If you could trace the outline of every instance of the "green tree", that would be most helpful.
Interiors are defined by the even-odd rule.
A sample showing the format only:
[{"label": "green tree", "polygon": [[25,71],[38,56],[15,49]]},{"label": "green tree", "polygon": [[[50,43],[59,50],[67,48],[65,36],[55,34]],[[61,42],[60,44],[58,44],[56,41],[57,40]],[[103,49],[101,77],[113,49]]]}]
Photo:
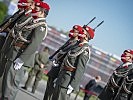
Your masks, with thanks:
[{"label": "green tree", "polygon": [[8,8],[7,7],[3,2],[0,2],[0,24],[2,22],[7,13]]}]

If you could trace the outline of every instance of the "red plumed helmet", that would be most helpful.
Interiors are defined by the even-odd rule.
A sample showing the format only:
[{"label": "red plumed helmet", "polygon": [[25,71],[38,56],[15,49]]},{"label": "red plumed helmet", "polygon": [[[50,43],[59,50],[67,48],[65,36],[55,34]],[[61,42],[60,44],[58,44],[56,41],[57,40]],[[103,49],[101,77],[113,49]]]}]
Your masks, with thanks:
[{"label": "red plumed helmet", "polygon": [[41,1],[37,3],[36,2],[36,6],[38,6],[45,9],[44,11],[46,15],[48,15],[50,8],[50,6],[46,3]]},{"label": "red plumed helmet", "polygon": [[23,8],[23,3],[22,5],[23,1],[24,0],[19,0],[18,2],[18,6],[17,4],[18,8]]},{"label": "red plumed helmet", "polygon": [[34,0],[35,4],[36,3],[40,2],[40,0]]},{"label": "red plumed helmet", "polygon": [[72,33],[74,33],[74,29],[80,32],[82,32],[83,28],[79,25],[74,25],[72,30],[69,31]]},{"label": "red plumed helmet", "polygon": [[127,52],[131,54],[132,56],[133,54],[133,50],[129,49],[128,49],[124,51],[124,53]]},{"label": "red plumed helmet", "polygon": [[44,9],[49,11],[50,10],[50,6],[46,3],[41,1],[35,4],[38,6],[44,8]]},{"label": "red plumed helmet", "polygon": [[26,0],[19,0],[18,2],[18,6],[17,4],[18,8],[24,8],[24,9],[28,8],[28,1]]},{"label": "red plumed helmet", "polygon": [[90,39],[93,39],[94,37],[94,30],[90,27],[85,25],[85,26],[82,27],[86,30],[90,37]]}]

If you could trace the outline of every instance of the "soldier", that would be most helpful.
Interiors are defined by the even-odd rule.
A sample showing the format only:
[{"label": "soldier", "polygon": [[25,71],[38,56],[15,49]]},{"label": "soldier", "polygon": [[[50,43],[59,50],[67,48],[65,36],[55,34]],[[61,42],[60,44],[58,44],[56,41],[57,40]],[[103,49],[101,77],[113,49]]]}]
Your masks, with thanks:
[{"label": "soldier", "polygon": [[[30,22],[30,21],[32,18],[30,15],[31,10],[34,9],[35,5],[35,1],[36,2],[39,0],[34,0],[34,4],[33,1],[29,0],[30,1],[24,0],[20,0],[18,4],[19,12],[20,13],[22,13],[16,21],[15,26],[13,23],[12,26],[13,24],[12,28],[13,26],[12,30],[10,26],[10,31],[6,38],[6,39],[3,45],[0,53],[1,55],[0,54],[1,59],[0,60],[1,60],[0,65],[1,70],[0,71],[0,77],[2,76],[4,71],[6,62],[8,57],[7,58],[7,54],[9,50],[9,48],[10,50],[12,46],[12,42],[14,41],[15,36],[20,29],[22,29],[22,28],[26,23]],[[18,17],[18,15],[15,16]]]},{"label": "soldier", "polygon": [[28,75],[28,78],[26,82],[24,87],[21,88],[28,90],[27,89],[31,83],[33,79],[34,75],[35,76],[35,80],[32,87],[32,93],[35,93],[35,91],[37,87],[39,82],[42,78],[43,72],[44,74],[44,68],[45,70],[49,63],[49,48],[47,47],[45,47],[44,50],[38,53],[37,52],[35,58],[35,62],[34,66],[30,71]]},{"label": "soldier", "polygon": [[[132,66],[133,58],[133,51],[131,50],[125,50],[123,54],[121,56],[121,61],[124,63],[117,68],[116,69],[111,76],[107,84],[103,90],[98,97],[99,97],[100,100],[131,100],[129,99],[131,94],[130,91],[132,84],[131,77],[133,73],[132,71],[133,69],[133,64]],[[129,78],[130,76],[130,80]],[[128,83],[128,87],[127,85]]]},{"label": "soldier", "polygon": [[53,84],[54,86],[54,82],[53,81],[58,77],[58,73],[59,73],[62,62],[68,52],[72,47],[74,45],[78,42],[78,33],[82,31],[82,27],[78,25],[74,25],[72,30],[70,30],[69,36],[70,38],[64,45],[59,48],[59,52],[57,49],[58,53],[57,56],[55,60],[55,62],[51,69],[48,73],[47,75],[48,75],[47,87],[46,88],[43,100],[50,100],[52,97],[53,92],[52,90],[54,89]]},{"label": "soldier", "polygon": [[86,65],[90,57],[90,51],[88,41],[94,37],[94,33],[93,29],[87,26],[84,26],[83,29],[82,33],[79,34],[80,43],[73,47],[67,54],[63,61],[61,70],[55,84],[56,84],[54,93],[52,99],[53,100],[69,100],[69,98],[70,94],[74,91],[78,91],[79,89],[80,82],[85,70]]},{"label": "soldier", "polygon": [[[24,72],[23,67],[27,67],[28,66],[33,67],[34,65],[34,61],[35,53],[38,47],[41,43],[44,38],[46,37],[47,33],[47,25],[45,20],[48,14],[50,8],[48,4],[40,1],[37,3],[36,4],[34,11],[33,9],[32,15],[34,19],[32,23],[30,23],[23,28],[22,33],[18,36],[17,40],[13,43],[14,45],[10,51],[12,54],[10,58],[7,62],[6,67],[3,78],[2,89],[2,100],[7,99],[11,100],[15,100],[16,95],[19,87],[19,84],[22,79],[24,75]],[[25,37],[19,37],[23,35]],[[24,39],[19,39],[22,38]],[[10,53],[9,54],[10,56]]]},{"label": "soldier", "polygon": [[[16,13],[11,16],[12,15],[8,15],[5,19],[5,20],[0,26],[0,32],[4,34],[6,38],[7,35],[11,30],[14,26],[18,20],[18,19],[22,18],[21,17],[24,13],[24,7],[25,9],[27,5],[23,5],[28,1],[24,0],[20,0],[19,2],[18,0],[18,9],[19,9]],[[5,43],[3,42],[3,44],[2,44],[0,49],[1,49],[3,45]],[[5,39],[4,37],[3,41],[5,40]],[[0,42],[2,42],[1,40]],[[22,3],[23,3],[23,4],[22,5]]]},{"label": "soldier", "polygon": [[119,88],[118,91],[117,95],[115,95],[114,99],[117,100],[132,100],[133,98],[131,97],[133,94],[133,50],[128,50],[130,49],[124,51],[125,57],[122,58],[126,61],[125,66],[125,68],[129,69],[130,67],[130,69],[127,74],[127,75],[124,79],[122,83],[121,83]]}]

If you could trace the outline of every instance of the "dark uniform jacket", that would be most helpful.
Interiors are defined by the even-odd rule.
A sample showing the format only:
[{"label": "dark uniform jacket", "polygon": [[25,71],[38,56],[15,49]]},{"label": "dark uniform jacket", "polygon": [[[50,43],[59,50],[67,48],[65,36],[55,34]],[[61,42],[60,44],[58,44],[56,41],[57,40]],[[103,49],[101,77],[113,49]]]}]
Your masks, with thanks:
[{"label": "dark uniform jacket", "polygon": [[122,83],[121,82],[121,87],[119,87],[117,95],[118,94],[117,96],[116,94],[116,100],[133,100],[132,96],[133,94],[133,64],[131,63],[127,63],[126,66],[127,66],[126,69],[130,68],[129,69],[129,70],[126,77],[124,79]]},{"label": "dark uniform jacket", "polygon": [[[62,62],[62,67],[58,78],[57,83],[58,84],[63,87],[66,88],[67,88],[69,84],[70,85],[72,86],[74,90],[78,90],[79,88],[80,82],[85,70],[86,65],[88,60],[89,60],[90,56],[90,50],[88,44],[89,43],[84,43],[82,46],[78,45],[74,46],[74,48],[73,48],[69,51],[64,59],[63,64]],[[74,70],[71,70],[72,69]]]},{"label": "dark uniform jacket", "polygon": [[[3,43],[2,46],[0,54],[1,59],[0,60],[1,60],[0,64],[1,68],[0,73],[0,77],[3,73],[5,68],[5,66],[7,59],[9,59],[13,61],[15,58],[18,52],[18,46],[16,50],[16,46],[15,48],[13,42],[16,41],[15,36],[17,33],[18,35],[17,31],[18,31],[22,28],[21,26],[23,25],[16,26],[16,24],[19,25],[17,24],[22,24],[26,22],[27,23],[29,23],[29,21],[25,21],[31,16],[25,16],[25,12],[22,11],[21,14],[19,11],[15,13],[11,18],[17,19],[15,20],[11,23],[9,27],[8,27],[3,31],[9,32],[5,38],[6,38]],[[10,29],[10,33],[9,30],[6,30],[9,28]]]},{"label": "dark uniform jacket", "polygon": [[24,35],[25,34],[29,35],[30,34],[32,30],[28,30],[24,28],[26,25],[27,24],[32,23],[33,18],[29,15],[30,16],[27,16],[23,15],[18,21],[12,30],[11,31],[13,32],[11,32],[9,37],[6,43],[6,45],[4,49],[4,52],[7,58],[13,61],[14,59],[15,61],[17,54],[21,51],[18,51],[22,48],[21,47],[19,44],[23,43],[24,45],[24,42],[19,39],[18,35],[21,31],[22,34],[22,31]]},{"label": "dark uniform jacket", "polygon": [[[118,100],[130,100],[125,97],[129,97],[128,94],[129,91],[131,91],[132,84],[130,83],[132,83],[131,79],[133,78],[131,78],[133,74],[132,75],[132,70],[133,68],[132,63],[127,63],[129,62],[125,63],[121,65],[117,68],[116,69],[112,75],[111,76],[107,84],[104,88],[103,90],[98,97],[101,99],[99,100],[108,100],[106,99],[111,100],[115,100],[113,99]],[[129,81],[126,80],[128,79]]]},{"label": "dark uniform jacket", "polygon": [[[3,28],[4,30],[1,32],[6,32],[7,33],[5,37],[4,41],[1,47],[2,50],[1,53],[5,53],[5,54],[9,51],[7,51],[9,48],[10,43],[11,45],[12,38],[10,36],[12,35],[8,35],[12,32],[13,29],[14,31],[15,24],[19,22],[21,23],[21,21],[18,21],[24,18],[25,16],[24,11],[19,11],[21,10],[17,11],[14,15],[7,19],[6,20],[1,26],[0,24],[0,28]],[[2,27],[6,27],[4,26],[9,26],[6,28],[5,29]],[[11,23],[9,25],[6,23]],[[6,40],[6,44],[5,42]]]},{"label": "dark uniform jacket", "polygon": [[10,29],[10,31],[6,38],[6,43],[4,45],[6,46],[3,46],[2,50],[3,48],[2,53],[5,53],[6,54],[10,48],[11,42],[12,44],[13,39],[15,36],[13,35],[17,34],[17,30],[18,31],[24,26],[24,22],[25,24],[30,22],[28,21],[30,20],[27,21],[28,18],[31,17],[30,15],[26,16],[25,13],[26,12],[22,10],[21,12],[20,10],[14,14],[11,18],[14,19],[16,19],[14,23],[13,21],[12,24],[8,27],[6,27]]},{"label": "dark uniform jacket", "polygon": [[20,20],[21,16],[25,15],[24,14],[24,10],[18,10],[15,14],[9,17],[8,16],[6,20],[5,18],[5,20],[0,26],[0,28],[3,30],[0,30],[0,32],[9,32],[8,28],[9,29],[12,29],[14,25],[15,25],[19,18]]}]

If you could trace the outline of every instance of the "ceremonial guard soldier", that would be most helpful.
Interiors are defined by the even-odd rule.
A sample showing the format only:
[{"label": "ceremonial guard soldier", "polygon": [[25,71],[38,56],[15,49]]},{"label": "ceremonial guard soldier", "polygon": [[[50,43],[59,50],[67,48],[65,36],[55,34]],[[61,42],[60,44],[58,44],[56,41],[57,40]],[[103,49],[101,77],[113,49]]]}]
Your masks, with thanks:
[{"label": "ceremonial guard soldier", "polygon": [[85,25],[83,28],[83,30],[79,35],[80,43],[73,47],[67,54],[63,61],[61,70],[57,79],[56,82],[55,90],[53,96],[52,100],[68,100],[70,95],[73,91],[78,91],[82,76],[83,76],[85,69],[87,63],[90,58],[90,50],[88,42],[91,38],[92,40],[94,36],[94,32],[93,29]]},{"label": "ceremonial guard soldier", "polygon": [[[4,35],[5,39],[4,37],[3,43],[1,43],[1,47],[0,50],[1,50],[4,43],[6,37],[11,30],[14,26],[18,20],[18,19],[22,18],[21,17],[24,13],[24,9],[23,9],[25,5],[24,4],[24,0],[20,0],[18,3],[18,8],[19,10],[14,14],[11,16],[10,14],[10,17],[6,19],[5,20],[0,26],[0,33]],[[23,2],[23,6],[22,4]],[[0,42],[2,42],[1,40]],[[25,1],[26,1],[27,0],[25,0]]]},{"label": "ceremonial guard soldier", "polygon": [[123,82],[121,82],[120,86],[117,93],[114,98],[114,100],[133,100],[132,96],[133,94],[133,50],[128,50],[130,49],[124,51],[125,57],[121,58],[124,59],[126,62],[124,67],[128,69],[129,69],[129,70],[126,77],[124,78]]},{"label": "ceremonial guard soldier", "polygon": [[[6,39],[2,47],[0,54],[0,61],[1,59],[0,66],[0,77],[2,76],[5,68],[6,61],[9,59],[10,55],[7,57],[7,52],[8,54],[9,49],[11,49],[13,44],[12,44],[14,40],[15,42],[15,35],[19,33],[18,32],[24,28],[21,28],[32,20],[32,18],[30,14],[32,10],[32,8],[33,10],[35,6],[35,2],[39,1],[38,0],[34,0],[34,2],[31,0],[20,0],[18,3],[18,5],[19,11],[17,12],[21,13],[21,16],[19,16],[15,15],[18,17],[15,23],[13,22],[15,24],[11,24],[14,26],[12,26],[14,28],[11,28],[11,26],[10,27],[10,30],[7,36],[6,35]],[[8,26],[7,28],[9,29]]]},{"label": "ceremonial guard soldier", "polygon": [[[10,58],[7,62],[6,64],[6,68],[4,73],[2,87],[2,100],[7,99],[11,100],[15,100],[16,95],[19,87],[19,84],[22,79],[24,75],[24,71],[23,68],[24,66],[33,67],[34,65],[35,53],[38,47],[41,43],[44,38],[46,37],[47,33],[47,25],[45,20],[48,14],[50,8],[48,4],[40,1],[39,0],[36,4],[35,8],[36,9],[32,10],[32,17],[34,18],[33,22],[30,23],[23,28],[22,32],[21,32],[17,35],[15,39],[16,39],[13,44],[14,44],[11,50],[10,51],[12,54]],[[11,65],[9,64],[10,62],[11,64]]]},{"label": "ceremonial guard soldier", "polygon": [[133,51],[131,50],[125,50],[123,54],[121,55],[121,59],[123,63],[122,65],[121,65],[117,68],[115,70],[111,76],[107,84],[103,90],[98,97],[99,97],[100,100],[133,100],[129,98],[131,97],[133,90],[132,91],[133,83],[132,77],[133,73],[133,63],[132,65],[133,59]]},{"label": "ceremonial guard soldier", "polygon": [[58,76],[59,70],[60,72],[61,65],[65,57],[68,52],[74,45],[78,43],[78,36],[79,32],[83,31],[82,30],[82,27],[79,25],[74,25],[72,30],[70,30],[69,36],[70,38],[67,42],[56,51],[53,55],[48,58],[52,59],[57,53],[57,56],[55,60],[53,61],[53,65],[51,69],[48,73],[47,75],[48,75],[47,87],[46,88],[43,100],[51,100],[53,92],[54,86],[54,81]]}]

